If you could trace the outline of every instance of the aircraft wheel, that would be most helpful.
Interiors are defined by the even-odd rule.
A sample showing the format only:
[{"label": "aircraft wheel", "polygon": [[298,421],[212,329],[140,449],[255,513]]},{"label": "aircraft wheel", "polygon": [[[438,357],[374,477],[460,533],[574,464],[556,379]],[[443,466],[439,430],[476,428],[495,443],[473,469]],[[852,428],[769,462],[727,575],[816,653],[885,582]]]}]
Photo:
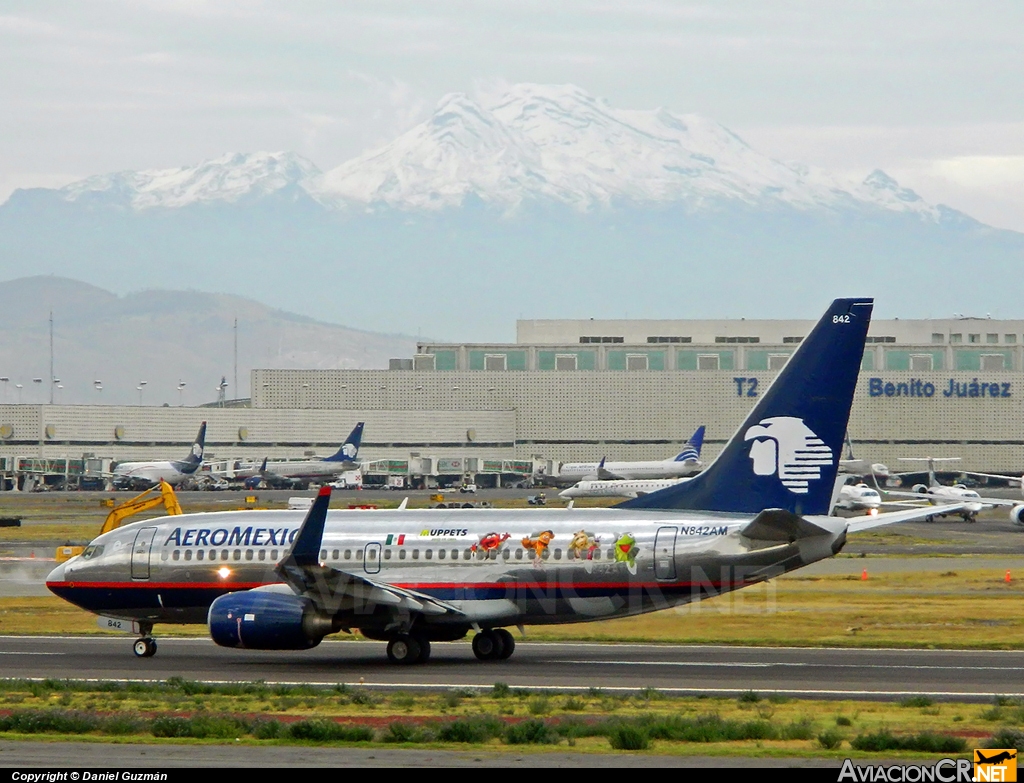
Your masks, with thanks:
[{"label": "aircraft wheel", "polygon": [[429,659],[431,652],[430,641],[424,636],[417,636],[416,641],[420,648],[420,652],[416,663],[426,663]]},{"label": "aircraft wheel", "polygon": [[511,657],[515,649],[515,640],[512,634],[507,629],[495,629],[494,632],[500,639],[502,643],[502,648],[501,653],[496,658],[500,660],[505,660]]},{"label": "aircraft wheel", "polygon": [[154,656],[157,650],[157,644],[155,640],[148,637],[137,639],[133,646],[133,651],[136,656],[141,657],[150,657]]},{"label": "aircraft wheel", "polygon": [[406,636],[400,636],[388,642],[387,649],[387,655],[389,660],[393,663],[407,665],[418,661],[421,654],[421,649],[419,643],[414,637]]},{"label": "aircraft wheel", "polygon": [[477,634],[473,639],[472,646],[475,656],[482,661],[496,660],[500,658],[504,648],[503,639],[492,630],[488,629]]}]

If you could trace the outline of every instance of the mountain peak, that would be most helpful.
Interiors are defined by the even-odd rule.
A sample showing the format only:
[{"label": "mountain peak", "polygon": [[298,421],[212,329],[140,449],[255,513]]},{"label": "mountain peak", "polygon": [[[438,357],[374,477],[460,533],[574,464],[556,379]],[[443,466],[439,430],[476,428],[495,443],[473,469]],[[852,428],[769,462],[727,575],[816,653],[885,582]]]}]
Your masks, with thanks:
[{"label": "mountain peak", "polygon": [[87,200],[112,202],[138,210],[156,207],[177,208],[197,203],[220,201],[235,202],[246,197],[265,196],[298,184],[320,172],[311,161],[294,153],[261,151],[250,153],[227,153],[192,166],[171,169],[132,171],[94,176],[67,186],[59,192],[65,201]]}]

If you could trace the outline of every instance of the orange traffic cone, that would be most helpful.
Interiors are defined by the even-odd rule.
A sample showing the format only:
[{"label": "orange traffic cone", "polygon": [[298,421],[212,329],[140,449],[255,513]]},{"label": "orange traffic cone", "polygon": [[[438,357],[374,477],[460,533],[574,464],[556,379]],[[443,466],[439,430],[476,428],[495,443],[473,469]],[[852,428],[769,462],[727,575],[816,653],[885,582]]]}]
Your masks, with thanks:
[{"label": "orange traffic cone", "polygon": [[1004,581],[1005,583],[1010,584],[1011,582],[1011,574],[1009,569],[1008,569],[1005,574]]},{"label": "orange traffic cone", "polygon": [[867,570],[865,567],[862,571],[861,577],[861,581],[867,581],[868,579],[868,575]]}]

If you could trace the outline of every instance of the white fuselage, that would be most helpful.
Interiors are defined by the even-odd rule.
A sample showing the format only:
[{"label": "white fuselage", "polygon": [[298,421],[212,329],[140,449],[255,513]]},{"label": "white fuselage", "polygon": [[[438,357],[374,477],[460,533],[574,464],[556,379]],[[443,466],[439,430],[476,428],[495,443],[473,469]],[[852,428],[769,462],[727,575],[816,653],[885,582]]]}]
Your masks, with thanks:
[{"label": "white fuselage", "polygon": [[172,461],[152,461],[148,462],[130,462],[117,464],[111,474],[115,482],[119,479],[142,482],[149,482],[155,484],[162,480],[173,486],[185,479],[195,474],[195,466],[191,464]]},{"label": "white fuselage", "polygon": [[[351,461],[304,460],[306,461],[295,461],[267,462],[266,473],[279,478],[294,479],[334,478],[359,467],[358,463]],[[261,473],[258,465],[255,475]]]},{"label": "white fuselage", "polygon": [[689,480],[688,478],[675,478],[671,479],[646,479],[624,480],[588,480],[580,481],[559,493],[560,498],[571,499],[591,497],[616,497],[633,498],[673,486],[681,482]]},{"label": "white fuselage", "polygon": [[[606,462],[603,467],[605,471],[622,479],[652,479],[677,478],[694,474],[700,469],[701,463],[696,460],[661,460],[663,461]],[[586,463],[566,463],[561,466],[557,478],[564,481],[595,480],[599,478],[600,462],[590,462]]]},{"label": "white fuselage", "polygon": [[[396,511],[329,511],[321,543],[320,560],[325,567],[375,583],[414,591],[451,606],[452,612],[424,622],[503,625],[522,623],[563,623],[637,614],[684,603],[752,584],[834,554],[844,543],[847,522],[833,517],[808,517],[826,533],[790,542],[753,541],[740,533],[754,515],[597,509],[524,510],[478,509],[459,511],[433,509]],[[204,622],[211,602],[223,593],[281,584],[274,567],[285,558],[306,513],[301,511],[252,511],[196,514],[136,522],[96,538],[84,554],[57,566],[46,581],[55,594],[98,614],[156,622]],[[350,613],[346,626],[368,627],[391,620],[365,613],[364,604],[350,598],[338,611]]]},{"label": "white fuselage", "polygon": [[966,505],[963,510],[972,513],[977,513],[988,507],[980,501],[980,495],[976,491],[960,486],[930,486],[922,494],[928,497],[932,505],[941,505],[943,501],[962,501],[977,498],[979,502]]},{"label": "white fuselage", "polygon": [[838,507],[847,510],[877,510],[882,504],[881,497],[878,491],[863,484],[845,485],[841,487],[840,493],[837,503]]}]

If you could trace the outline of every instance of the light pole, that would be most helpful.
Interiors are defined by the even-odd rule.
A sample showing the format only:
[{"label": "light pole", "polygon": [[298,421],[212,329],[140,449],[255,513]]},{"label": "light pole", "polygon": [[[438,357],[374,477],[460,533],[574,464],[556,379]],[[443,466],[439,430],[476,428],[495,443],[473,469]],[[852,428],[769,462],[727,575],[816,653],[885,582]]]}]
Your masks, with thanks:
[{"label": "light pole", "polygon": [[147,384],[147,381],[143,380],[139,380],[139,384],[136,388],[139,393],[139,405],[142,406],[143,402],[143,394],[144,388]]},{"label": "light pole", "polygon": [[4,403],[7,403],[8,399],[8,391],[9,377],[3,376],[5,377],[0,377],[0,381],[3,385],[4,391]]},{"label": "light pole", "polygon": [[[53,377],[51,387],[55,390],[59,390],[63,388],[60,379]],[[51,392],[51,405],[54,401],[54,396]]]},{"label": "light pole", "polygon": [[179,407],[183,407],[183,394],[186,384],[185,382],[179,380],[177,385],[177,389],[179,394]]},{"label": "light pole", "polygon": [[22,404],[22,396],[23,384],[16,384],[16,387],[18,395],[18,404]]},{"label": "light pole", "polygon": [[41,389],[42,382],[43,378],[33,378],[33,383],[36,384],[39,389]]},{"label": "light pole", "polygon": [[98,395],[98,400],[101,400],[101,393],[103,389],[102,381],[100,379],[96,379],[93,383],[94,388]]}]

